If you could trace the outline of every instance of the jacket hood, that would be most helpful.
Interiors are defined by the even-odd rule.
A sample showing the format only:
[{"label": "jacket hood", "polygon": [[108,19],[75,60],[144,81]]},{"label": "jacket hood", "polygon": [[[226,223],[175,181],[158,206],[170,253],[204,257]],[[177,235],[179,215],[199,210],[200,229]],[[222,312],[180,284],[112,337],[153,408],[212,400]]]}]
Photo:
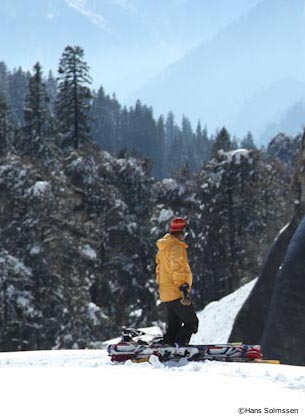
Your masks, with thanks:
[{"label": "jacket hood", "polygon": [[178,243],[180,245],[186,248],[188,248],[188,245],[182,241],[181,241],[176,237],[168,233],[166,235],[157,241],[157,246],[160,251],[168,247]]}]

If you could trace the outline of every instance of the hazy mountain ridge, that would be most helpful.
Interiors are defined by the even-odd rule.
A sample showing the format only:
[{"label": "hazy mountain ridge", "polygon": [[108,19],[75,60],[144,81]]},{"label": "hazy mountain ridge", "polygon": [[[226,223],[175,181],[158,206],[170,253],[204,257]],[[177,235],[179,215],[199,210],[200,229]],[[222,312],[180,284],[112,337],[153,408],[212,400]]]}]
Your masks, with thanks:
[{"label": "hazy mountain ridge", "polygon": [[[178,115],[184,114],[190,116],[194,122],[199,118],[212,129],[225,124],[237,134],[241,135],[238,124],[235,120],[244,102],[258,91],[268,89],[271,84],[282,80],[291,79],[296,82],[304,80],[305,56],[300,54],[304,47],[304,0],[265,0],[259,4],[249,13],[217,34],[212,40],[195,49],[183,59],[169,67],[156,78],[140,90],[136,92],[133,98],[139,97],[144,101],[153,105],[157,113],[164,113],[170,108]],[[247,128],[256,134],[260,134],[253,117],[251,126]],[[282,97],[283,107],[288,98]],[[291,97],[287,105],[291,106]],[[295,101],[300,100],[298,95]]]},{"label": "hazy mountain ridge", "polygon": [[276,134],[281,132],[291,136],[296,132],[304,130],[305,101],[299,101],[291,107],[283,114],[281,119],[277,122],[270,123],[266,128],[261,137],[261,142],[263,142],[267,139],[273,138]]}]

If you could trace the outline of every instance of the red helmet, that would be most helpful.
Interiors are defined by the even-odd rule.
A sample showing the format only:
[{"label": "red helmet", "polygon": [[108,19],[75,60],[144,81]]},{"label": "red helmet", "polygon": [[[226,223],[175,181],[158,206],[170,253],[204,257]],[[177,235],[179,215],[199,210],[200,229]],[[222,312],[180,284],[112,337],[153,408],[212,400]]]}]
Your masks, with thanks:
[{"label": "red helmet", "polygon": [[183,232],[184,229],[187,225],[187,221],[183,218],[175,218],[171,221],[170,228],[170,233],[178,233]]}]

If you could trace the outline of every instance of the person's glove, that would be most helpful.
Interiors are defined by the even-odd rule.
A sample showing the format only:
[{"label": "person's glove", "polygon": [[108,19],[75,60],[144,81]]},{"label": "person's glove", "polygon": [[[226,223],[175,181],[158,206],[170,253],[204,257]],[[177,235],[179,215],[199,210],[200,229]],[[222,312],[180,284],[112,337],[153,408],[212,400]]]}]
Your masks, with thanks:
[{"label": "person's glove", "polygon": [[191,296],[189,290],[189,284],[187,283],[185,283],[179,287],[179,290],[183,293],[183,297],[180,301],[180,303],[186,306],[189,306],[191,303]]}]

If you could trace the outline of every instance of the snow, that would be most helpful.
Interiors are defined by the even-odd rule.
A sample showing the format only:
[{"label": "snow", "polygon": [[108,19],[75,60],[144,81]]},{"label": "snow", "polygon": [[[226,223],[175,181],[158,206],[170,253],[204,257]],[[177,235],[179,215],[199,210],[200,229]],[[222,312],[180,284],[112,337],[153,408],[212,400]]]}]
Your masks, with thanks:
[{"label": "snow", "polygon": [[[130,362],[123,364],[111,364],[104,350],[70,350],[68,351],[47,351],[0,354],[1,378],[0,384],[1,406],[1,418],[6,420],[21,419],[26,420],[85,419],[97,419],[109,416],[114,419],[124,418],[124,420],[133,419],[145,414],[145,419],[168,418],[179,419],[202,418],[212,414],[214,418],[239,419],[238,409],[242,408],[259,410],[270,409],[297,409],[299,412],[296,418],[303,418],[305,407],[305,367],[273,365],[248,365],[214,362],[183,364],[165,367],[156,358],[152,358],[151,363],[134,364]],[[260,414],[260,419],[269,418],[269,414]]]},{"label": "snow", "polygon": [[[59,350],[0,353],[0,372],[1,417],[5,420],[22,420],[100,419],[108,416],[115,420],[122,418],[126,420],[142,417],[149,420],[159,418],[181,419],[204,418],[208,416],[217,419],[223,417],[227,420],[240,418],[242,410],[246,411],[245,418],[269,419],[274,417],[270,414],[277,414],[275,418],[288,418],[287,413],[280,413],[279,410],[298,410],[288,415],[299,420],[305,417],[305,367],[297,366],[211,362],[200,363],[182,361],[178,364],[173,363],[164,365],[154,356],[149,363],[134,364],[129,361],[122,364],[111,363],[105,348],[100,350]],[[231,295],[210,304],[198,315],[200,319],[200,329],[195,338],[196,343],[202,340],[213,342],[227,340],[235,315],[255,284],[254,280]],[[143,329],[146,333],[160,333],[158,327]]]},{"label": "snow", "polygon": [[199,329],[196,335],[193,335],[191,343],[195,344],[204,343],[208,344],[219,343],[227,343],[236,316],[241,307],[251,291],[255,284],[256,280],[251,281],[233,293],[223,298],[219,301],[215,301],[208,304],[202,311],[197,314],[199,319]]}]

